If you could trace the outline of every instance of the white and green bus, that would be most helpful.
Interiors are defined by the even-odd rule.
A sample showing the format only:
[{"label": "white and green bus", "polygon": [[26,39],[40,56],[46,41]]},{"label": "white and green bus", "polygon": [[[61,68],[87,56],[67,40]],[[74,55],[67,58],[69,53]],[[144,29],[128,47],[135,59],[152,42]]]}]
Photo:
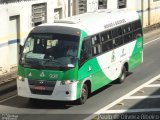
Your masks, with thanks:
[{"label": "white and green bus", "polygon": [[73,101],[77,100],[81,104],[83,104],[91,93],[108,84],[115,80],[119,82],[123,82],[126,76],[126,73],[134,69],[143,62],[143,35],[140,17],[137,12],[133,11],[119,10],[97,10],[99,11],[79,15],[75,16],[65,19],[56,21],[52,24],[43,24],[34,28],[29,34],[22,49],[19,64],[17,81],[18,95],[21,96],[33,99],[53,100],[64,101]]}]

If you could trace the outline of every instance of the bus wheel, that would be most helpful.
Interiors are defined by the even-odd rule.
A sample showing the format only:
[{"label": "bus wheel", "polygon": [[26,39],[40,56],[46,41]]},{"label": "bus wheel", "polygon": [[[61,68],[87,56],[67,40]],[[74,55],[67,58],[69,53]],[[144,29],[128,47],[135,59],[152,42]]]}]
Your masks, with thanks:
[{"label": "bus wheel", "polygon": [[117,81],[119,83],[123,83],[127,75],[126,67],[124,65],[122,71],[122,72],[120,76]]},{"label": "bus wheel", "polygon": [[87,84],[84,84],[82,88],[81,95],[81,97],[77,100],[78,104],[84,104],[86,101],[88,97],[88,88]]}]

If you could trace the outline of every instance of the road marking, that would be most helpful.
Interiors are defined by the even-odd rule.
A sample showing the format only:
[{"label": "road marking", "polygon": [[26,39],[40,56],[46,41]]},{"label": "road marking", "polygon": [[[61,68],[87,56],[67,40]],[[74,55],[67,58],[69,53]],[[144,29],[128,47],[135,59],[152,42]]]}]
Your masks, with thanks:
[{"label": "road marking", "polygon": [[106,114],[106,110],[107,110],[115,105],[119,103],[123,100],[129,96],[133,95],[135,93],[143,88],[148,85],[160,78],[160,74],[156,76],[145,83],[144,83],[138,87],[131,91],[125,95],[121,97],[113,102],[104,107],[91,115],[89,117],[85,118],[85,120],[89,120],[97,116],[97,114],[99,114],[105,112]]},{"label": "road marking", "polygon": [[154,98],[152,99],[156,98],[160,98],[160,95],[153,95],[149,96],[129,96],[124,99],[151,99]]},{"label": "road marking", "polygon": [[[128,109],[114,110],[107,110],[105,113],[106,114],[110,114],[117,113],[115,114],[120,113],[131,113],[144,112],[159,112],[160,110],[160,108],[153,108],[145,109],[147,108],[143,109]],[[104,114],[104,113],[103,113],[103,114]]]},{"label": "road marking", "polygon": [[160,84],[151,84],[146,86],[144,87],[160,87]]},{"label": "road marking", "polygon": [[160,37],[157,38],[148,42],[144,44],[144,46],[156,41],[160,39]]},{"label": "road marking", "polygon": [[0,100],[0,103],[4,102],[8,100],[18,96],[19,95],[15,95],[13,96],[12,96],[2,100]]}]

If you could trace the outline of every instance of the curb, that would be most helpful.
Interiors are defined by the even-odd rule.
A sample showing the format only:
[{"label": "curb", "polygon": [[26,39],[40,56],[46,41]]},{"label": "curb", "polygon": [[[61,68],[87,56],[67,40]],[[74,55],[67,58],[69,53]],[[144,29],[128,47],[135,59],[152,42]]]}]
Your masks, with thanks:
[{"label": "curb", "polygon": [[151,32],[155,30],[156,30],[160,29],[160,23],[156,23],[158,24],[154,24],[150,26],[143,28],[144,30],[144,34]]},{"label": "curb", "polygon": [[16,78],[11,78],[10,80],[2,84],[0,84],[0,96],[4,95],[4,94],[8,93],[17,89],[16,80]]},{"label": "curb", "polygon": [[10,72],[12,73],[5,74],[0,76],[0,96],[1,96],[8,93],[17,89],[16,80],[16,75],[17,71],[16,70],[14,71]]}]

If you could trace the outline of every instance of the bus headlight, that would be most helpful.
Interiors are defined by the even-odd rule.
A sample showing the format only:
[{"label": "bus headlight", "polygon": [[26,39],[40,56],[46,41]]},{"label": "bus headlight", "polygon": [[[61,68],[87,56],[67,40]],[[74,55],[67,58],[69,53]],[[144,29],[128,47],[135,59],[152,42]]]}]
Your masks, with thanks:
[{"label": "bus headlight", "polygon": [[24,78],[21,76],[17,76],[17,80],[24,81]]},{"label": "bus headlight", "polygon": [[61,84],[64,85],[68,85],[73,83],[75,81],[71,80],[64,80],[66,81],[61,81]]},{"label": "bus headlight", "polygon": [[69,80],[64,80],[66,81],[61,81],[61,85],[68,85],[73,83],[77,81]]}]

